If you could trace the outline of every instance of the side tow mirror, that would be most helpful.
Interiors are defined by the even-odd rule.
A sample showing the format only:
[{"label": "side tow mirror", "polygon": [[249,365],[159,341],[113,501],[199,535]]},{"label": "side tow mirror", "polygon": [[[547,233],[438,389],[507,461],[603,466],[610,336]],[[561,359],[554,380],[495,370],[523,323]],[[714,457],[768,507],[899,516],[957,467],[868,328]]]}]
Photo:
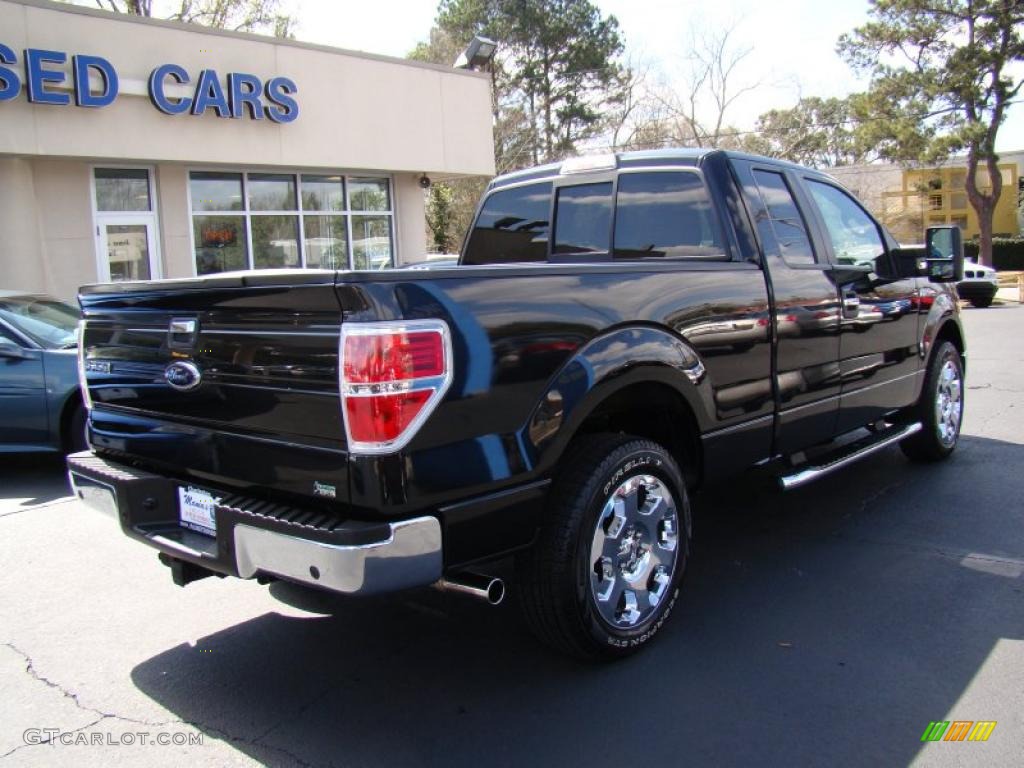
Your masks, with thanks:
[{"label": "side tow mirror", "polygon": [[925,276],[937,283],[959,282],[963,279],[964,265],[964,251],[962,235],[959,226],[936,226],[927,228],[926,233],[925,264]]}]

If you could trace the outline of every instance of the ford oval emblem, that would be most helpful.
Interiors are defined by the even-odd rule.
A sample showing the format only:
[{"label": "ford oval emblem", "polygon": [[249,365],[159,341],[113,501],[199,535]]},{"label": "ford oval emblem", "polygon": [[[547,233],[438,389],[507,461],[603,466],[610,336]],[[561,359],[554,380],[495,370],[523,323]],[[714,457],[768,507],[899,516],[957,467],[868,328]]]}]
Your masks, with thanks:
[{"label": "ford oval emblem", "polygon": [[186,361],[176,361],[167,366],[164,372],[164,377],[168,385],[179,391],[192,391],[201,385],[202,377],[201,371],[194,363]]}]

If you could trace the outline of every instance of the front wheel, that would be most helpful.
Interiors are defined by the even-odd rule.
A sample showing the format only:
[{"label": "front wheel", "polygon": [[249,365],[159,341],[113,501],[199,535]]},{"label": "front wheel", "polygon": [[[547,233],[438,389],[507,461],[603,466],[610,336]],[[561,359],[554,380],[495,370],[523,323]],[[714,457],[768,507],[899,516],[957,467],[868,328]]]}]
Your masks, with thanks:
[{"label": "front wheel", "polygon": [[964,382],[962,360],[959,352],[953,344],[947,341],[943,341],[938,344],[930,361],[921,395],[913,415],[923,425],[921,431],[901,442],[901,447],[906,455],[913,460],[934,462],[947,458],[954,450],[958,441],[963,413],[964,397]]},{"label": "front wheel", "polygon": [[546,517],[533,548],[519,558],[517,569],[525,618],[542,642],[579,658],[589,659],[625,657],[639,650],[653,638],[673,610],[687,562],[691,528],[689,501],[681,472],[670,454],[661,446],[650,441],[622,435],[587,436],[572,452],[550,492]]}]

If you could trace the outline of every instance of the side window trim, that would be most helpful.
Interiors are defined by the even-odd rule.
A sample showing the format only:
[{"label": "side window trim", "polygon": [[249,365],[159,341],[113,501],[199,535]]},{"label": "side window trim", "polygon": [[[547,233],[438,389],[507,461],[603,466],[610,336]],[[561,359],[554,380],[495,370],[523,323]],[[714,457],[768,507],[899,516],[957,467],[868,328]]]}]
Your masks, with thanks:
[{"label": "side window trim", "polygon": [[[829,271],[833,266],[827,252],[821,249],[822,244],[816,228],[817,220],[813,218],[816,214],[812,213],[813,224],[809,219],[807,208],[808,204],[799,180],[793,176],[787,168],[761,163],[751,163],[748,167],[754,187],[761,197],[761,203],[772,222],[770,211],[762,193],[755,174],[758,171],[777,174],[782,178],[792,198],[802,223],[815,260],[813,263],[795,263],[785,259],[776,237],[777,257],[790,269]],[[757,223],[755,215],[752,222],[756,231]]]}]

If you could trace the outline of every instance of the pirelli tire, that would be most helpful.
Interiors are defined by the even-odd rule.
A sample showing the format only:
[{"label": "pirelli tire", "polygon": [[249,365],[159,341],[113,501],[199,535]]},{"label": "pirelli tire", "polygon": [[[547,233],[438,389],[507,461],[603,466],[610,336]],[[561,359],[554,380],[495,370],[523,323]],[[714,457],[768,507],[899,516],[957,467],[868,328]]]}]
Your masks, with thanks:
[{"label": "pirelli tire", "polygon": [[922,424],[922,430],[901,442],[900,446],[906,456],[912,460],[922,462],[934,462],[946,459],[953,453],[958,442],[963,415],[965,386],[963,360],[957,347],[947,340],[942,340],[937,345],[930,359],[920,397],[912,413],[912,418]]},{"label": "pirelli tire", "polygon": [[668,451],[651,441],[617,433],[586,436],[573,446],[548,495],[544,521],[534,546],[518,558],[517,571],[521,603],[527,623],[542,642],[574,657],[589,660],[608,660],[629,656],[652,642],[674,610],[690,551],[691,515],[687,491],[681,471]]}]

